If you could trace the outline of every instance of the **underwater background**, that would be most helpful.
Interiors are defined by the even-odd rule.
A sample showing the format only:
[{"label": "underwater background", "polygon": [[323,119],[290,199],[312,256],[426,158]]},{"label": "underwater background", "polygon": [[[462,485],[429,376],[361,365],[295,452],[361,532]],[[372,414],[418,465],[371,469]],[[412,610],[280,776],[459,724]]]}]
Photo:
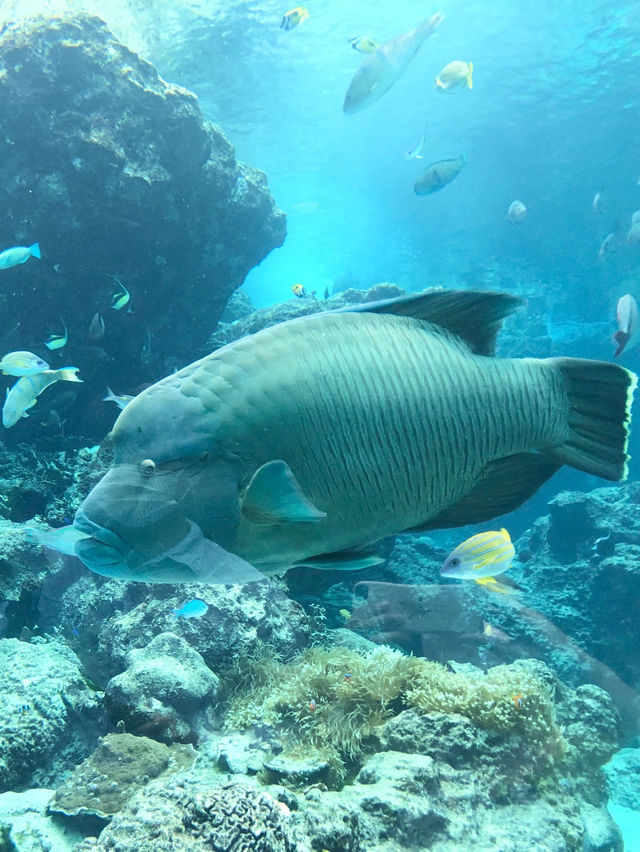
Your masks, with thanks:
[{"label": "underwater background", "polygon": [[[32,412],[0,435],[1,511],[0,653],[6,678],[0,722],[0,851],[225,848],[223,837],[245,849],[393,852],[397,849],[563,852],[640,849],[640,753],[637,731],[640,621],[640,430],[631,426],[629,478],[621,487],[565,467],[519,510],[493,523],[389,541],[387,566],[350,575],[296,570],[255,595],[244,587],[156,586],[97,578],[76,561],[25,544],[24,525],[65,524],[111,461],[101,444],[119,411],[103,400],[107,386],[130,396],[229,340],[297,313],[429,288],[495,290],[523,296],[529,305],[509,319],[498,341],[499,354],[516,357],[561,355],[612,360],[618,300],[627,293],[639,298],[640,241],[627,237],[640,202],[638,139],[640,2],[450,2],[443,21],[388,93],[358,115],[343,114],[344,93],[364,56],[350,46],[357,36],[385,42],[437,10],[404,0],[348,0],[308,4],[309,19],[290,29],[280,26],[287,5],[271,2],[3,2],[0,7],[0,58],[20,83],[0,90],[4,118],[0,165],[8,201],[1,216],[2,248],[40,241],[43,258],[1,272],[2,352],[30,349],[56,366],[77,365],[83,385],[55,384]],[[132,78],[154,75],[196,94],[198,107],[184,95],[166,156],[173,192],[155,195],[111,185],[107,159],[90,167],[73,128],[65,129],[68,89],[53,84],[37,103],[38,56],[49,75],[57,43],[73,47],[73,38],[41,30],[31,60],[10,63],[1,45],[24,18],[82,13],[98,16],[131,54]],[[516,547],[517,595],[497,595],[460,583],[441,584],[440,564],[467,535],[507,526]],[[87,78],[71,60],[65,68],[88,113],[101,113],[109,86],[115,95],[104,138],[133,124],[116,82],[100,86],[100,62]],[[214,123],[222,178],[185,172],[202,120]],[[462,155],[468,160],[453,182],[427,198],[414,194],[414,182],[429,163]],[[437,91],[434,77],[453,59],[473,62],[473,88]],[[632,340],[618,360],[631,371],[640,371],[640,351]],[[164,832],[148,834],[136,819],[137,808],[147,808]],[[69,341],[58,351],[42,348],[45,337],[65,330]],[[527,206],[523,221],[511,222],[506,212],[515,199]],[[214,223],[205,208],[229,178]],[[132,137],[131,150],[162,145],[153,135]],[[132,310],[110,310],[123,282]],[[64,150],[77,186],[54,163]],[[96,313],[107,323],[98,338],[89,328]],[[82,31],[102,43],[98,24],[81,24]],[[420,158],[406,156],[424,135]],[[143,164],[147,187],[159,177]],[[135,53],[154,67],[140,72]],[[197,263],[207,253],[213,276]],[[305,369],[292,351],[290,370]]]}]

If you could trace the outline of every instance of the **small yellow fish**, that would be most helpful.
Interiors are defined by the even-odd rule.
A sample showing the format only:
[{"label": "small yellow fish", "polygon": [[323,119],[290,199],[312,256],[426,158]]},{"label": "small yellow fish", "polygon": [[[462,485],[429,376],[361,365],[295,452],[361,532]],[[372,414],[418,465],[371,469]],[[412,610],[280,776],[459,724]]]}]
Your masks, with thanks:
[{"label": "small yellow fish", "polygon": [[459,579],[473,579],[476,583],[490,587],[493,591],[507,593],[511,590],[494,580],[495,576],[504,573],[510,566],[515,555],[515,550],[507,530],[503,528],[499,531],[493,531],[481,533],[473,536],[466,540],[451,552],[443,564],[441,574],[448,577]]},{"label": "small yellow fish", "polygon": [[297,298],[302,298],[306,295],[306,291],[303,285],[299,283],[295,283],[292,287],[292,291]]},{"label": "small yellow fish", "polygon": [[357,37],[350,39],[351,46],[356,51],[368,54],[374,52],[379,46],[380,44],[365,36],[364,36],[362,37]]},{"label": "small yellow fish", "polygon": [[[110,307],[116,310],[120,310],[130,302],[131,297],[129,292],[122,282],[115,276],[110,275],[111,278],[118,284],[121,289],[112,295],[113,302]],[[129,306],[128,313],[131,313],[131,309]]]},{"label": "small yellow fish", "polygon": [[443,68],[435,80],[435,87],[443,91],[457,87],[462,87],[473,88],[472,78],[473,70],[473,63],[462,61],[452,61]]},{"label": "small yellow fish", "polygon": [[339,609],[339,614],[345,622],[348,622],[351,618],[351,614],[349,610],[345,609]]},{"label": "small yellow fish", "polygon": [[506,633],[488,622],[483,621],[483,634],[486,638],[503,642],[512,641],[512,638]]},{"label": "small yellow fish", "polygon": [[290,10],[284,14],[280,24],[280,28],[284,28],[286,30],[291,30],[309,18],[309,12],[305,7],[299,6]]},{"label": "small yellow fish", "polygon": [[67,329],[65,323],[61,320],[63,328],[63,333],[59,335],[53,333],[49,335],[49,339],[43,344],[51,351],[63,348],[67,344],[68,336]]}]

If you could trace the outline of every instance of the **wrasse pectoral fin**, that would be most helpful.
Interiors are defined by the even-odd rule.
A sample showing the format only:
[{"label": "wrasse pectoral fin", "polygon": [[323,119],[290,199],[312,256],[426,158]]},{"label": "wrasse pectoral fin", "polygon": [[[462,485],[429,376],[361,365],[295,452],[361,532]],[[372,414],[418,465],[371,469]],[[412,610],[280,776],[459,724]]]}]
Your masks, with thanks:
[{"label": "wrasse pectoral fin", "polygon": [[257,523],[311,522],[322,520],[327,514],[317,509],[306,496],[288,465],[282,460],[273,460],[262,465],[253,475],[246,489],[242,503],[242,512]]},{"label": "wrasse pectoral fin", "polygon": [[296,563],[299,567],[309,567],[319,570],[359,570],[379,565],[385,562],[383,558],[374,553],[364,553],[357,551],[344,551],[344,552],[329,554],[316,557],[312,557]]}]

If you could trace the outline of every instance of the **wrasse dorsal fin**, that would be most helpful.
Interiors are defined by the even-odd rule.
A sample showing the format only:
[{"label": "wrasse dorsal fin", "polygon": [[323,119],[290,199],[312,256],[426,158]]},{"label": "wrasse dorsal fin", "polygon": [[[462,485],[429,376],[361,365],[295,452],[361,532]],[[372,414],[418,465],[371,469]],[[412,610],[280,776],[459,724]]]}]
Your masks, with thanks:
[{"label": "wrasse dorsal fin", "polygon": [[255,471],[246,489],[242,502],[242,510],[245,515],[258,523],[308,522],[321,520],[326,514],[317,509],[304,493],[289,466],[282,460],[273,460],[263,465]]},{"label": "wrasse dorsal fin", "polygon": [[344,310],[394,314],[428,322],[442,327],[464,340],[475,354],[494,355],[496,337],[504,319],[525,303],[522,298],[508,294],[489,291],[452,291],[435,291],[409,295],[390,300],[354,306]]}]

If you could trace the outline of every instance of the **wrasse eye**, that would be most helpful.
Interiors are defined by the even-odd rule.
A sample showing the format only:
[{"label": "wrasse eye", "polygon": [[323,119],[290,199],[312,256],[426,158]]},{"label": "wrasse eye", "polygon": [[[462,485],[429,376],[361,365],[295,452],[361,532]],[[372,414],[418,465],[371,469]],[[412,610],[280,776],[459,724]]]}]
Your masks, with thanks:
[{"label": "wrasse eye", "polygon": [[140,464],[140,468],[143,475],[149,476],[155,471],[156,467],[155,462],[151,459],[144,459]]},{"label": "wrasse eye", "polygon": [[457,557],[455,557],[450,560],[449,565],[452,567],[456,567],[461,564],[460,563],[460,559]]}]

